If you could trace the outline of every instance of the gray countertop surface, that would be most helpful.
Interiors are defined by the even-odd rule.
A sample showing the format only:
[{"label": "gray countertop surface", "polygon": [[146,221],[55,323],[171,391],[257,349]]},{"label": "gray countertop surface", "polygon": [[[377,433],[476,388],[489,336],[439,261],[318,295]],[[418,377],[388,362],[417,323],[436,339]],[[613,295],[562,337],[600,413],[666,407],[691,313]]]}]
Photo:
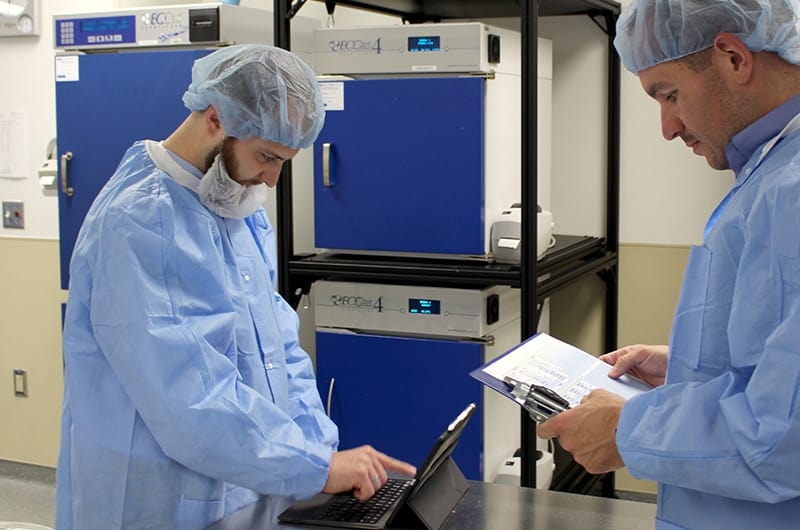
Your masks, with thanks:
[{"label": "gray countertop surface", "polygon": [[[656,508],[655,504],[567,493],[547,491],[494,483],[470,482],[470,488],[444,523],[440,530],[520,530],[524,529],[549,530],[637,530],[654,528]],[[296,530],[322,529],[327,527],[283,525],[273,527],[265,519],[257,501],[207,528],[207,530],[244,530],[257,529]]]}]

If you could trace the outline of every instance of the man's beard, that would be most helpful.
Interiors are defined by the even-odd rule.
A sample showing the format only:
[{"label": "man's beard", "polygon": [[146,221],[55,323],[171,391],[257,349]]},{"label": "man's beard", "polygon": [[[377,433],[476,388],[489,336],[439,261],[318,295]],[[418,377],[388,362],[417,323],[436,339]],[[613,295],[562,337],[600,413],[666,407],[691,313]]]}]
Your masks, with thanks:
[{"label": "man's beard", "polygon": [[226,136],[216,154],[211,152],[207,160],[208,172],[201,178],[197,191],[201,202],[218,215],[229,218],[243,219],[261,208],[267,197],[267,187],[265,183],[249,186],[240,185],[236,179],[238,170],[238,164],[233,153],[233,143],[235,139]]},{"label": "man's beard", "polygon": [[234,180],[238,182],[240,179],[238,164],[235,158],[233,146],[236,139],[227,135],[220,144],[214,149],[210,151],[206,156],[203,167],[208,171],[214,162],[217,156],[221,154],[229,176]]}]

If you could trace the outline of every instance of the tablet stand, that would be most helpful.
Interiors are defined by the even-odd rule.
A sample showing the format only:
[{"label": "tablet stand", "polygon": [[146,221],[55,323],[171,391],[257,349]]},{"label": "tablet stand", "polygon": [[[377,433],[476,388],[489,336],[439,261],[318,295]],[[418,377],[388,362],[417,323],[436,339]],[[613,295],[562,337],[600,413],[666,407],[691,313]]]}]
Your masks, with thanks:
[{"label": "tablet stand", "polygon": [[424,528],[428,530],[438,530],[450,514],[453,509],[469,488],[468,482],[452,457],[448,456],[421,487],[414,497],[407,500],[397,517],[388,527],[394,529],[415,529]]}]

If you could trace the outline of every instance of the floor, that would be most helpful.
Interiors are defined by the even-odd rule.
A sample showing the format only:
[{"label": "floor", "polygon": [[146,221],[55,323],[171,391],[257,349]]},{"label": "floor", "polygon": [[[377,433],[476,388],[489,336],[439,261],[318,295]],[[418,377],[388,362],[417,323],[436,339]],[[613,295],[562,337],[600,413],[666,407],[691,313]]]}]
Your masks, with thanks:
[{"label": "floor", "polygon": [[[0,460],[0,530],[4,530],[3,522],[23,522],[50,528],[54,527],[55,486],[55,471],[50,468],[30,465]],[[655,495],[650,494],[618,491],[617,496],[623,499],[644,502],[655,502]],[[32,529],[41,530],[36,526],[31,526]],[[15,526],[12,528],[25,528],[22,526]]]},{"label": "floor", "polygon": [[[55,470],[50,468],[0,460],[0,530],[10,525],[3,525],[3,522],[31,523],[30,528],[40,530],[36,525],[47,528],[54,528],[55,484]],[[16,525],[11,528],[24,528],[24,525]]]}]

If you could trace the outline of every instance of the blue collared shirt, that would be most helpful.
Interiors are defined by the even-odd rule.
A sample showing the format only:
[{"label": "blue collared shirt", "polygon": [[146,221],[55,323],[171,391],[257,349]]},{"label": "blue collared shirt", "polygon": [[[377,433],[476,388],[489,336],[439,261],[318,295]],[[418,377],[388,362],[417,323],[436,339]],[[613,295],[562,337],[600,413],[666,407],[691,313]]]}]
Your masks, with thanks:
[{"label": "blue collared shirt", "polygon": [[800,113],[800,95],[797,95],[763,116],[735,135],[727,146],[725,151],[730,167],[737,175],[741,174],[742,170],[755,151],[764,143],[779,133],[794,116]]},{"label": "blue collared shirt", "polygon": [[704,231],[704,241],[708,237],[731,198],[748,178],[760,161],[760,157],[754,156],[756,151],[780,133],[792,118],[800,112],[800,94],[785,102],[757,120],[735,135],[726,148],[726,155],[730,166],[736,174],[736,180],[733,186],[714,210],[706,224]]}]

